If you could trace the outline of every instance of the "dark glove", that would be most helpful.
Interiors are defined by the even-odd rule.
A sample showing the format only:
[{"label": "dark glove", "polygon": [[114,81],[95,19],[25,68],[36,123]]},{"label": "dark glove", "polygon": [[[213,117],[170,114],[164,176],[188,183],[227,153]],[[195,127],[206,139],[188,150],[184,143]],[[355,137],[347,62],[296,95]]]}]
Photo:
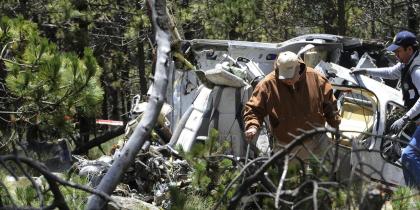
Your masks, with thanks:
[{"label": "dark glove", "polygon": [[385,143],[382,152],[385,159],[391,162],[396,162],[401,156],[401,146],[399,142],[398,142],[389,141]]},{"label": "dark glove", "polygon": [[366,74],[367,74],[367,70],[362,68],[363,69],[358,69],[352,68],[351,74],[355,75]]},{"label": "dark glove", "polygon": [[409,121],[409,117],[405,115],[404,116],[394,122],[390,127],[390,131],[396,134],[400,131],[401,131],[401,130],[405,124]]}]

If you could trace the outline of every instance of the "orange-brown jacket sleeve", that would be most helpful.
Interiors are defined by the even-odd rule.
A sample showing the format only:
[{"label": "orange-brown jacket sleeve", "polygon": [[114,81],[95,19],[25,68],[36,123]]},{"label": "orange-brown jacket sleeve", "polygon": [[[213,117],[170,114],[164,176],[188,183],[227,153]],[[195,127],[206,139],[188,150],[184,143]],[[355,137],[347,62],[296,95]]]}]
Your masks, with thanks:
[{"label": "orange-brown jacket sleeve", "polygon": [[327,122],[331,127],[338,128],[341,121],[341,117],[338,111],[337,105],[337,101],[333,93],[332,85],[329,83],[327,79],[321,76],[321,81],[323,81],[322,88],[324,96],[323,99],[324,99],[323,104],[323,111]]},{"label": "orange-brown jacket sleeve", "polygon": [[247,130],[252,126],[256,126],[254,127],[260,128],[264,118],[267,114],[266,107],[268,99],[268,90],[266,86],[264,84],[262,80],[255,88],[248,102],[245,104],[244,113],[245,130]]}]

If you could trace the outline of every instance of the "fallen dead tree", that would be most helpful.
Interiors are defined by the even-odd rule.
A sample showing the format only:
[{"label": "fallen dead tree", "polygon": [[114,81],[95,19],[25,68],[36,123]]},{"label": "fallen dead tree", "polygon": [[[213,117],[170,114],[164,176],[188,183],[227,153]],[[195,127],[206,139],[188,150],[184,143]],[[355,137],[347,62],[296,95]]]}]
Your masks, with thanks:
[{"label": "fallen dead tree", "polygon": [[[166,11],[166,0],[150,0],[147,1],[151,11],[151,17],[155,30],[157,46],[157,56],[154,80],[152,93],[148,100],[147,111],[129,139],[127,143],[123,148],[119,157],[115,160],[110,169],[101,181],[97,189],[107,194],[111,194],[114,190],[120,181],[121,177],[140,149],[153,128],[157,120],[157,118],[165,100],[165,96],[168,79],[168,74],[170,62],[169,55],[171,49],[170,42],[170,29],[168,23],[168,19]],[[107,201],[98,196],[94,195],[88,199],[87,209],[103,209]]]}]

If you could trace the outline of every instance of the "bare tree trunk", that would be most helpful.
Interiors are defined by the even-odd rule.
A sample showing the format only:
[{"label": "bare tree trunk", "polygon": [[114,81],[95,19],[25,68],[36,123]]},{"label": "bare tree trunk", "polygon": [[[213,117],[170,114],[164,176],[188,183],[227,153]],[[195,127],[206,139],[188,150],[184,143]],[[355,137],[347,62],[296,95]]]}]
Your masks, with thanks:
[{"label": "bare tree trunk", "polygon": [[370,1],[370,8],[372,15],[370,23],[371,29],[371,38],[374,38],[372,39],[376,38],[376,25],[375,21],[376,15],[374,15],[375,10],[373,1]]},{"label": "bare tree trunk", "polygon": [[[119,93],[118,88],[111,85],[109,85],[107,86],[108,90],[108,98],[107,96],[108,102],[108,117],[111,117],[108,119],[118,120],[120,119],[119,104]],[[112,81],[116,81],[118,80],[118,76],[116,72],[114,70]]]},{"label": "bare tree trunk", "polygon": [[371,38],[374,39],[376,38],[376,26],[375,21],[373,18],[371,21]]},{"label": "bare tree trunk", "polygon": [[[128,62],[124,63],[123,64],[121,70],[121,79],[122,83],[120,92],[121,96],[120,101],[121,99],[121,104],[122,120],[126,123],[129,119],[128,120],[128,115],[124,113],[128,113],[131,107],[130,92],[130,82],[129,77],[130,69],[128,63]],[[124,54],[129,54],[129,53],[126,47],[124,47]]]},{"label": "bare tree trunk", "polygon": [[407,25],[409,30],[415,33],[417,33],[417,31],[419,27],[419,23],[418,19],[417,14],[414,7],[415,7],[415,3],[411,0],[409,0],[407,6]]},{"label": "bare tree trunk", "polygon": [[[83,57],[85,47],[89,46],[89,38],[88,31],[89,21],[84,18],[79,17],[75,21],[79,27],[75,34],[76,42],[73,46],[71,46],[74,51],[81,57]],[[77,144],[83,144],[89,141],[89,137],[92,129],[90,128],[95,126],[94,122],[94,118],[85,116],[84,116],[79,109],[77,112],[79,125],[79,132],[80,138]],[[86,0],[73,0],[72,3],[78,11],[86,12],[88,8],[88,4]]]},{"label": "bare tree trunk", "polygon": [[[144,46],[144,42],[139,39],[137,44],[138,58],[138,70],[139,74],[140,90],[141,96],[146,96],[147,92],[147,84],[145,68],[145,63]],[[141,27],[143,27],[142,25]]]},{"label": "bare tree trunk", "polygon": [[[392,0],[391,3],[391,19],[394,20],[395,14],[395,0]],[[388,34],[386,35],[394,35],[394,26],[395,25],[391,24],[391,30],[390,32],[392,33]]]},{"label": "bare tree trunk", "polygon": [[[109,102],[108,86],[108,81],[107,83],[108,78],[106,74],[105,73],[105,67],[103,70],[104,73],[100,76],[101,87],[103,87],[103,89],[104,93],[101,107],[101,111],[102,115],[101,114],[102,119],[111,119],[113,118],[109,118],[108,107]],[[99,66],[105,66],[105,62],[104,59],[97,59]],[[100,55],[105,52],[99,48],[96,52],[96,55]],[[94,56],[97,58],[100,56]],[[107,128],[108,131],[109,127],[109,125]]]},{"label": "bare tree trunk", "polygon": [[345,8],[345,0],[339,0],[337,1],[338,7],[338,34],[343,36],[346,35],[346,25]]},{"label": "bare tree trunk", "polygon": [[[323,16],[323,23],[324,33],[331,34],[337,34],[337,28],[334,23],[337,17],[337,13],[336,8],[332,7],[325,9]],[[329,0],[328,1],[328,5],[334,5],[333,1]]]},{"label": "bare tree trunk", "polygon": [[[96,189],[109,195],[113,192],[120,180],[122,175],[131,163],[149,135],[156,121],[165,99],[166,90],[168,82],[167,76],[168,77],[170,62],[169,54],[170,52],[170,35],[168,23],[168,17],[166,13],[166,0],[147,0],[152,12],[151,14],[156,36],[157,46],[156,70],[153,87],[153,91],[149,99],[146,110],[151,110],[146,112],[144,116],[123,148],[120,156],[116,159],[111,167],[101,181]],[[107,201],[104,200],[96,195],[94,195],[89,198],[87,205],[87,209],[103,209]]]},{"label": "bare tree trunk", "polygon": [[[145,54],[145,43],[143,39],[138,39],[137,42],[137,54],[136,63],[138,68],[139,80],[140,90],[140,94],[142,98],[147,95],[147,79],[146,75]],[[140,21],[139,25],[138,25],[140,33],[144,35],[147,33],[145,29],[145,25],[143,21]],[[137,4],[137,9],[142,9],[140,5],[141,4]]]}]

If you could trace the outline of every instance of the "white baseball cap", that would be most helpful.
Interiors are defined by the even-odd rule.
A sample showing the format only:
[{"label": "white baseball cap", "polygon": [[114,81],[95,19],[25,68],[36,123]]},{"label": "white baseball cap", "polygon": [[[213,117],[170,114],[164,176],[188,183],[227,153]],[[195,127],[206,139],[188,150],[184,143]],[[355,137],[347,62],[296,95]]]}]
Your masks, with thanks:
[{"label": "white baseball cap", "polygon": [[284,52],[281,52],[278,56],[275,63],[276,67],[278,71],[278,77],[280,80],[293,78],[295,75],[299,70],[300,64],[298,56],[295,53],[288,51]]}]

